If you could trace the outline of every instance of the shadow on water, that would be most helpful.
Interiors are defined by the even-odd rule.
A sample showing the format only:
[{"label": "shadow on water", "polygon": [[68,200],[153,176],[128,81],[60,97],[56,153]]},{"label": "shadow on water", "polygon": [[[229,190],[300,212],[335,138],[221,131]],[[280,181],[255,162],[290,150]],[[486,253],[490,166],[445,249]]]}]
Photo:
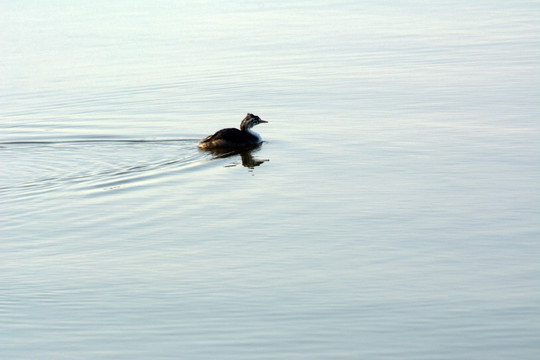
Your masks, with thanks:
[{"label": "shadow on water", "polygon": [[[253,154],[259,151],[262,145],[260,144],[259,144],[239,149],[200,149],[201,152],[205,153],[209,153],[213,155],[213,159],[223,159],[233,157],[239,155],[241,159],[241,165],[249,169],[252,169],[261,165],[270,159],[259,159],[253,156]],[[237,166],[240,162],[234,162],[232,163],[225,166],[227,167],[232,167]]]}]

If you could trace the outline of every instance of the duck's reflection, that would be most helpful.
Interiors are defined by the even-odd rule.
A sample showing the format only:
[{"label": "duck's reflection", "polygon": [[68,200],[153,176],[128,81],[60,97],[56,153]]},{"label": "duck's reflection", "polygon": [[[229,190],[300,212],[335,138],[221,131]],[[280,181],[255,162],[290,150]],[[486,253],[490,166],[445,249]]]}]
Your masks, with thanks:
[{"label": "duck's reflection", "polygon": [[[240,149],[213,149],[201,150],[210,153],[214,155],[213,159],[220,159],[232,157],[238,155],[241,157],[241,162],[242,166],[252,169],[263,164],[265,162],[269,161],[269,159],[259,159],[254,157],[253,154],[257,152],[261,148],[261,144],[257,144],[249,147],[244,147]],[[230,167],[237,166],[240,162],[234,162],[226,166]]]}]

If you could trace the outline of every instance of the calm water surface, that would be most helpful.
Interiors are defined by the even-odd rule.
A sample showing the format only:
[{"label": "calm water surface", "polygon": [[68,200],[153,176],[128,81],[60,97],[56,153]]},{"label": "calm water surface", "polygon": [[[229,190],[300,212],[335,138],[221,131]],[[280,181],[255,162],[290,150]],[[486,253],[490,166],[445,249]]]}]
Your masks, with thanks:
[{"label": "calm water surface", "polygon": [[[539,359],[540,351],[540,5],[536,2],[415,1],[369,2],[174,2],[96,2],[76,4],[26,1],[1,4],[0,113],[0,359]],[[197,140],[221,128],[236,126],[249,111],[270,122],[256,127],[266,142],[252,152],[215,155],[197,149]]]}]

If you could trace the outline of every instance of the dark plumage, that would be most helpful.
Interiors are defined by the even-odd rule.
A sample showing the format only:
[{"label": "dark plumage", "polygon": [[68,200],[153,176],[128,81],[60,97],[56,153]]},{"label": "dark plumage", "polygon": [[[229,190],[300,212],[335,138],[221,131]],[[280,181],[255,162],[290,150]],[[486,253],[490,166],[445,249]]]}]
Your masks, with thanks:
[{"label": "dark plumage", "polygon": [[205,138],[198,143],[198,147],[205,149],[228,148],[236,148],[249,146],[258,144],[262,142],[262,138],[255,132],[251,128],[261,123],[267,123],[267,121],[261,119],[258,116],[248,113],[242,121],[240,125],[240,130],[235,128],[228,128],[217,131],[216,133]]}]

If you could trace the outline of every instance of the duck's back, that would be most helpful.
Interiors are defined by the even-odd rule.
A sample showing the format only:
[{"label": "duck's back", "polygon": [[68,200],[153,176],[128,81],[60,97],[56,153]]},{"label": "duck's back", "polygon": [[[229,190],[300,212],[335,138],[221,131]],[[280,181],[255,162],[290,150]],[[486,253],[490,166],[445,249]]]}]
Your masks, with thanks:
[{"label": "duck's back", "polygon": [[199,142],[198,146],[202,148],[230,147],[239,147],[257,144],[261,141],[258,137],[246,131],[242,131],[238,129],[234,128],[227,128],[218,131],[214,134],[207,137]]}]

